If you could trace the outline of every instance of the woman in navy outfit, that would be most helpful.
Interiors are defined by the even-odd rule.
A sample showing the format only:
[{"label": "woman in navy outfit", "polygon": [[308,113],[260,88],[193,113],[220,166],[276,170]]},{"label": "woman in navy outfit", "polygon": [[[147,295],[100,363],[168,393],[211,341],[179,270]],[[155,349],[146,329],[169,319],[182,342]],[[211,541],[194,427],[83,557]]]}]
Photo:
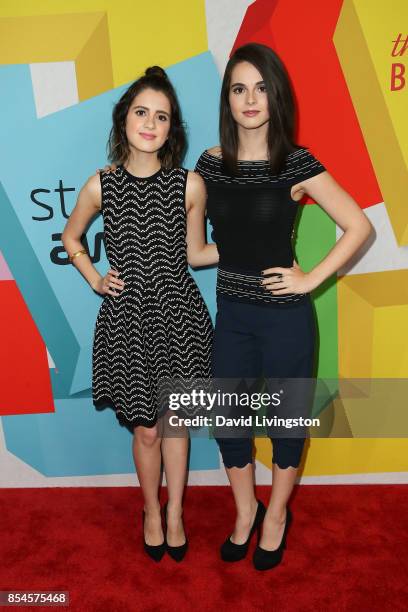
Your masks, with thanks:
[{"label": "woman in navy outfit", "polygon": [[[294,143],[295,107],[288,76],[279,57],[268,46],[252,43],[237,49],[228,62],[222,85],[220,109],[220,145],[202,153],[195,168],[204,179],[208,193],[207,208],[220,258],[217,280],[217,311],[212,364],[213,375],[216,379],[249,378],[312,378],[315,353],[315,325],[310,293],[347,262],[371,234],[371,224],[352,197],[342,189],[325,168],[307,149]],[[221,558],[226,561],[238,561],[246,556],[251,536],[258,530],[259,538],[253,558],[255,568],[263,571],[280,563],[285,545],[286,532],[292,518],[288,503],[296,478],[304,444],[304,437],[275,437],[273,441],[272,473],[273,487],[267,509],[255,498],[251,436],[216,437],[233,493],[237,512],[234,530],[221,547]],[[344,232],[327,256],[306,274],[295,261],[291,241],[299,201],[306,193],[317,202]]]}]

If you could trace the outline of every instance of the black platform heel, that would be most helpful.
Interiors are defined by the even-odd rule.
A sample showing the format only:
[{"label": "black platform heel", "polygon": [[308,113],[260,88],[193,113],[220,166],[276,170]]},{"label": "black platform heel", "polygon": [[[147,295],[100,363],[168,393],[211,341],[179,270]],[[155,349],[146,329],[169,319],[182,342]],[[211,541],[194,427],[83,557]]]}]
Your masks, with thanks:
[{"label": "black platform heel", "polygon": [[151,545],[147,544],[144,535],[145,512],[143,509],[142,514],[142,526],[143,536],[144,548],[146,552],[154,561],[159,562],[162,558],[165,552],[166,548],[165,543],[165,539],[162,544],[156,545]]},{"label": "black platform heel", "polygon": [[242,560],[246,556],[252,536],[258,529],[258,534],[266,512],[266,509],[263,503],[258,499],[258,505],[254,521],[247,539],[243,544],[236,544],[231,541],[229,536],[222,545],[220,549],[221,559],[228,562],[233,562]]},{"label": "black platform heel", "polygon": [[[185,543],[179,546],[170,546],[167,542],[167,537],[165,533],[165,543],[166,549],[169,555],[177,562],[181,562],[185,556],[188,548],[188,542],[187,535]],[[163,509],[165,529],[167,532],[167,501]]]},{"label": "black platform heel", "polygon": [[279,565],[282,560],[284,550],[286,547],[286,539],[287,531],[292,521],[293,517],[289,508],[287,508],[285,524],[283,535],[280,543],[277,549],[269,551],[262,548],[258,544],[254,552],[253,559],[253,565],[258,570],[266,570],[271,569]]}]

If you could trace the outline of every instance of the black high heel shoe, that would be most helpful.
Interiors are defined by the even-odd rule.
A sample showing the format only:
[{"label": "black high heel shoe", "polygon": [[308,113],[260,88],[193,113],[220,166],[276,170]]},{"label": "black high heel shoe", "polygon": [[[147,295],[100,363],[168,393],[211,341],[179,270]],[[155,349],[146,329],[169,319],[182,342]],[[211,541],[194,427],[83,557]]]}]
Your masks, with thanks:
[{"label": "black high heel shoe", "polygon": [[233,562],[242,560],[246,556],[252,536],[258,529],[258,533],[266,512],[266,509],[263,503],[258,499],[258,505],[254,521],[246,541],[242,544],[236,544],[231,541],[229,536],[222,545],[220,549],[221,559],[228,562]]},{"label": "black high heel shoe", "polygon": [[[168,553],[175,561],[180,562],[182,561],[187,551],[188,547],[188,542],[187,535],[185,543],[179,546],[170,546],[167,542],[167,533],[165,536],[165,543],[166,549]],[[163,509],[165,529],[167,532],[167,501]]]},{"label": "black high heel shoe", "polygon": [[271,550],[266,550],[260,547],[258,543],[253,556],[253,565],[258,570],[267,570],[276,567],[282,560],[284,550],[286,547],[286,537],[288,528],[292,521],[293,517],[289,508],[287,508],[285,524],[283,535],[280,543],[277,549]]},{"label": "black high heel shoe", "polygon": [[142,524],[143,536],[144,548],[146,552],[154,561],[159,562],[162,558],[165,552],[166,548],[165,543],[165,539],[162,544],[156,545],[151,545],[147,544],[144,535],[145,512],[143,509],[142,516]]}]

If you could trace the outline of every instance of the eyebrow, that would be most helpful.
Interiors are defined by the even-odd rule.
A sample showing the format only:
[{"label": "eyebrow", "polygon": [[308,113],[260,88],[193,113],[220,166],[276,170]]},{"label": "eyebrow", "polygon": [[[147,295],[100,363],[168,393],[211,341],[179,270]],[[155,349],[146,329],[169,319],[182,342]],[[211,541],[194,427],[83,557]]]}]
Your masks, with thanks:
[{"label": "eyebrow", "polygon": [[[133,109],[140,108],[145,110],[149,110],[149,108],[142,105],[135,105],[131,108]],[[166,111],[162,110],[158,110],[155,112],[164,114],[170,117],[170,114]]]},{"label": "eyebrow", "polygon": [[[231,87],[240,86],[246,87],[245,86],[245,84],[238,82],[233,84],[232,83]],[[265,81],[263,80],[256,83],[256,85],[266,84],[265,83]]]}]

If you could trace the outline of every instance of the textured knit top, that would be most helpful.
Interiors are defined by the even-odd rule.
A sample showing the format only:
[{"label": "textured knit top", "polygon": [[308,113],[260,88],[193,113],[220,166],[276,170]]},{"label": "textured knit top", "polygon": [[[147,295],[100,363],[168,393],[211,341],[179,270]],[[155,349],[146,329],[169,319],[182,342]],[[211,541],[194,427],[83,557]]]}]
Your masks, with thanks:
[{"label": "textured knit top", "polygon": [[272,267],[292,267],[294,256],[291,239],[295,220],[300,204],[291,199],[291,186],[325,171],[325,167],[305,148],[300,148],[287,156],[284,166],[279,174],[272,174],[268,161],[238,161],[239,174],[235,176],[228,174],[223,166],[222,159],[205,151],[199,158],[195,169],[205,181],[208,195],[207,206],[207,213],[214,231],[213,234],[220,256],[217,284],[217,292],[229,297],[244,301],[283,304],[299,301],[305,294],[288,294],[276,296],[260,285],[261,270]]}]

